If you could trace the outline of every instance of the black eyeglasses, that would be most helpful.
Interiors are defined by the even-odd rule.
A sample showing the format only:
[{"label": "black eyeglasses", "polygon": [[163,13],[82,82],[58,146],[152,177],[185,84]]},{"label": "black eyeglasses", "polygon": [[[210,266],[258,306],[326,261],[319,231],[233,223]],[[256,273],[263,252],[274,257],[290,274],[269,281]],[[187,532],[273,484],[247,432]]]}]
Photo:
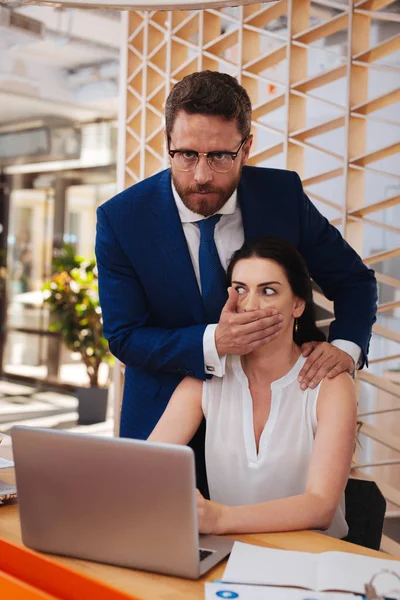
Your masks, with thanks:
[{"label": "black eyeglasses", "polygon": [[220,173],[227,172],[232,168],[234,161],[248,138],[247,136],[242,141],[237,151],[235,152],[223,151],[215,151],[206,153],[193,151],[194,150],[170,150],[170,140],[168,137],[168,150],[169,156],[173,159],[176,169],[183,171],[190,171],[195,169],[199,161],[200,156],[203,155],[207,158],[207,162],[210,168],[215,171]]}]

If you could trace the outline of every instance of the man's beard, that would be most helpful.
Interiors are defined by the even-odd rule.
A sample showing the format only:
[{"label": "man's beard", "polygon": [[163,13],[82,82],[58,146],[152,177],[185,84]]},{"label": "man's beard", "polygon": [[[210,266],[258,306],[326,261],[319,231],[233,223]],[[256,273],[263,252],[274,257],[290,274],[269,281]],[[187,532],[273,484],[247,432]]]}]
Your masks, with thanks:
[{"label": "man's beard", "polygon": [[[184,187],[175,179],[173,172],[171,174],[174,186],[185,206],[194,213],[207,217],[217,213],[226,203],[238,187],[241,175],[241,168],[238,174],[228,187],[223,189],[215,187],[210,184],[198,185],[195,184],[190,187]],[[198,196],[194,199],[193,193],[213,193],[217,195],[212,199],[205,197],[203,198]]]}]

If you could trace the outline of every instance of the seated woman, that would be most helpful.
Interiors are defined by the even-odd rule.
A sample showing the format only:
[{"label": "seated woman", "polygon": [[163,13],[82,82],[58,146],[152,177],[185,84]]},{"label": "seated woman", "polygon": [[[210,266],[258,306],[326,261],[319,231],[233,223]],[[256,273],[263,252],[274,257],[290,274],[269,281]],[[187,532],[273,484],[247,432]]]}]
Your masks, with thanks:
[{"label": "seated woman", "polygon": [[301,354],[299,346],[305,341],[325,339],[314,321],[311,281],[303,259],[294,247],[283,239],[270,237],[246,242],[233,256],[228,272],[230,302],[236,298],[238,312],[255,310],[262,307],[274,307],[283,317],[283,326],[275,339],[257,350],[244,356],[227,356],[225,377],[202,381],[188,377],[177,387],[162,417],[149,438],[152,441],[187,444],[198,428],[204,414],[206,421],[206,466],[211,500],[206,500],[198,493],[199,532],[217,534],[271,532],[307,529],[322,530],[333,537],[344,538],[348,531],[344,513],[344,491],[349,474],[356,433],[356,401],[354,385],[350,375],[343,373],[333,379],[324,379],[316,389],[301,390],[298,375],[306,359]]}]

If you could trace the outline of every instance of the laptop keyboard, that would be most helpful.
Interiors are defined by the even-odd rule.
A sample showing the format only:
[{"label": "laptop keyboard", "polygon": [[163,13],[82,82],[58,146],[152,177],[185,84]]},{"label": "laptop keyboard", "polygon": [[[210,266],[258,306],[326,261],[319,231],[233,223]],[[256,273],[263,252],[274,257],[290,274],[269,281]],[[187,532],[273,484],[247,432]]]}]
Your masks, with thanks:
[{"label": "laptop keyboard", "polygon": [[213,551],[203,549],[199,549],[199,557],[200,561],[204,560],[206,558],[212,554],[213,554]]}]

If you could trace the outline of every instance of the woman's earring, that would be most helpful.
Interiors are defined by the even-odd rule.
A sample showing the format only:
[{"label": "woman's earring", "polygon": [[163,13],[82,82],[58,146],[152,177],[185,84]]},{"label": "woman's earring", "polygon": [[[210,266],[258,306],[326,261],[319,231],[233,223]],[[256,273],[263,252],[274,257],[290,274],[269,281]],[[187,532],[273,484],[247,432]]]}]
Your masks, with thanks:
[{"label": "woman's earring", "polygon": [[296,334],[298,331],[299,326],[298,325],[298,320],[296,317],[295,321],[294,330]]}]

